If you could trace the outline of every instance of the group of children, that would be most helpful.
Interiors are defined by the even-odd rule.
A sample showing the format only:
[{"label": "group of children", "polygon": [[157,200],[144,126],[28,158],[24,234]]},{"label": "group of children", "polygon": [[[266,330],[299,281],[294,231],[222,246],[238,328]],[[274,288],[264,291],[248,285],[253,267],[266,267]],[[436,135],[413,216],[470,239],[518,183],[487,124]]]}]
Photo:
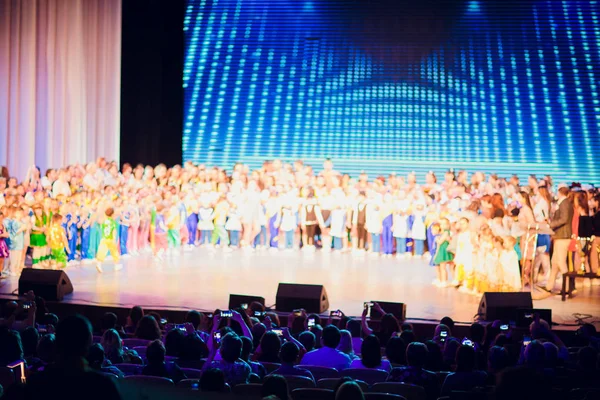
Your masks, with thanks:
[{"label": "group of children", "polygon": [[[436,286],[460,286],[460,290],[470,293],[520,290],[519,257],[515,237],[494,235],[487,222],[474,229],[474,220],[482,217],[476,213],[465,216],[472,198],[464,195],[462,186],[446,182],[439,185],[428,174],[428,184],[417,186],[415,177],[389,185],[380,179],[370,183],[363,175],[356,182],[334,173],[331,168],[309,179],[292,171],[283,179],[284,169],[260,176],[245,174],[237,166],[229,178],[218,172],[199,176],[198,166],[187,164],[176,173],[164,168],[125,170],[114,178],[115,184],[94,191],[84,185],[71,188],[71,195],[52,195],[49,191],[38,190],[29,197],[5,196],[7,201],[0,209],[0,261],[9,260],[3,271],[16,276],[24,265],[26,251],[30,247],[33,267],[63,268],[68,265],[94,263],[100,273],[105,258],[110,252],[117,269],[121,268],[120,257],[134,256],[143,251],[151,251],[156,259],[198,246],[229,251],[240,248],[252,251],[256,249],[291,250],[350,252],[358,256],[368,253],[373,257],[428,257],[437,272]],[[99,174],[88,168],[88,174],[76,182],[92,182]]]}]

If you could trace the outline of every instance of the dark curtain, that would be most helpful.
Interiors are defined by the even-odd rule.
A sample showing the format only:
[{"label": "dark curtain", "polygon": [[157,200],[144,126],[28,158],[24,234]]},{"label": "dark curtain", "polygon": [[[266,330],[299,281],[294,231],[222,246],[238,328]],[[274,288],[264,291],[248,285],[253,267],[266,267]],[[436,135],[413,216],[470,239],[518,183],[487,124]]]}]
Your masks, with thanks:
[{"label": "dark curtain", "polygon": [[154,165],[162,162],[170,166],[182,162],[183,91],[182,80],[184,49],[183,23],[185,8],[185,0],[123,0],[122,34],[121,105],[121,124],[120,157],[121,163],[128,162],[134,164],[140,163]]}]

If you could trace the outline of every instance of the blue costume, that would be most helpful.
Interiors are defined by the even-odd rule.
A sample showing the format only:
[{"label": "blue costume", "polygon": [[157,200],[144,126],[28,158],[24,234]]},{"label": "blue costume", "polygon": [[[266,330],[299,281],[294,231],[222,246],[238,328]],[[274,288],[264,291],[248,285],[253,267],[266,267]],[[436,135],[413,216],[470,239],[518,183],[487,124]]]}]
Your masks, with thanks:
[{"label": "blue costume", "polygon": [[382,230],[382,240],[383,254],[393,254],[393,249],[394,239],[392,231],[393,221],[393,216],[394,215],[390,214],[384,218],[382,222],[383,229]]}]

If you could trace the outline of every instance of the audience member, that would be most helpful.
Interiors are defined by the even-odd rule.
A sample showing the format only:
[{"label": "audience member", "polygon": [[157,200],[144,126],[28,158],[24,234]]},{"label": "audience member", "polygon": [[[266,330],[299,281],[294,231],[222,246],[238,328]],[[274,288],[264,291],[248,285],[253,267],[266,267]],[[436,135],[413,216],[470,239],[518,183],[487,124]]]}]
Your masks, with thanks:
[{"label": "audience member", "polygon": [[263,362],[280,363],[279,354],[281,347],[281,341],[278,335],[274,331],[269,331],[264,334],[261,339],[259,348],[257,350],[258,355],[257,360]]},{"label": "audience member", "polygon": [[158,323],[154,317],[150,315],[144,315],[139,321],[137,327],[135,331],[135,337],[141,339],[149,340],[154,341],[152,340],[160,339],[161,333]]},{"label": "audience member", "polygon": [[248,364],[252,368],[252,373],[257,375],[261,379],[265,377],[267,373],[266,369],[261,363],[250,360],[249,357],[252,352],[253,346],[252,340],[247,337],[243,336],[239,338],[241,338],[242,342],[242,352],[240,358]]},{"label": "audience member", "polygon": [[229,390],[225,381],[225,377],[224,373],[219,369],[215,368],[211,368],[203,372],[200,379],[199,385],[202,392],[226,392]]},{"label": "audience member", "polygon": [[261,395],[262,397],[275,396],[280,400],[289,400],[289,394],[287,382],[283,376],[279,375],[268,375],[265,379],[262,385]]},{"label": "audience member", "polygon": [[509,366],[510,359],[508,351],[504,348],[499,346],[494,346],[489,349],[488,354],[488,385],[495,385],[497,380],[498,375],[505,369]]},{"label": "audience member", "polygon": [[89,367],[97,371],[101,372],[105,372],[114,374],[117,378],[122,378],[125,376],[124,373],[114,366],[107,360],[105,360],[105,355],[104,350],[101,344],[97,343],[91,346],[86,357]]},{"label": "audience member", "polygon": [[406,352],[406,358],[408,366],[404,367],[399,367],[393,368],[388,378],[388,381],[406,383],[424,387],[428,400],[435,400],[440,393],[439,384],[436,374],[423,368],[427,359],[427,347],[422,343],[415,342],[408,344]]},{"label": "audience member", "polygon": [[298,339],[302,344],[305,348],[307,352],[309,352],[315,349],[315,346],[316,338],[314,333],[310,331],[306,331],[301,333],[298,337]]},{"label": "audience member", "polygon": [[37,345],[39,341],[39,334],[37,329],[31,326],[29,326],[23,330],[20,334],[22,344],[24,360],[25,359],[29,365],[32,360],[36,358],[37,352]]},{"label": "audience member", "polygon": [[299,349],[297,345],[293,342],[285,342],[282,347],[280,354],[281,366],[272,373],[277,375],[288,376],[292,375],[295,376],[303,376],[315,380],[311,372],[295,365],[297,363],[299,354]]},{"label": "audience member", "polygon": [[442,352],[440,346],[432,340],[427,340],[425,344],[428,350],[426,362],[424,368],[431,371],[445,371],[446,369],[443,361]]},{"label": "audience member", "polygon": [[202,359],[208,356],[208,348],[204,341],[196,334],[189,334],[184,337],[182,345],[182,350],[176,362],[179,366],[183,368],[202,369],[204,362]]},{"label": "audience member", "polygon": [[342,329],[344,330],[340,330],[340,342],[336,349],[348,355],[352,359],[356,358],[355,354],[354,354],[352,337],[349,331]]},{"label": "audience member", "polygon": [[386,357],[393,366],[402,366],[406,365],[406,345],[404,341],[401,337],[394,336],[388,341],[385,349]]},{"label": "audience member", "polygon": [[10,329],[6,327],[0,327],[0,365],[6,365],[23,359],[23,348],[20,335],[17,331]]},{"label": "audience member", "polygon": [[28,380],[24,394],[24,399],[38,400],[43,398],[69,400],[92,399],[104,400],[109,399],[121,399],[120,394],[112,380],[107,377],[92,371],[87,365],[85,357],[92,343],[92,328],[88,320],[80,316],[73,316],[66,318],[59,323],[56,330],[56,345],[57,353],[56,364],[48,366],[42,371],[31,376]]},{"label": "audience member", "polygon": [[378,337],[374,335],[369,335],[364,339],[361,350],[361,359],[356,359],[351,363],[350,368],[371,369],[376,369],[383,370],[387,372],[390,372],[392,368],[389,360],[382,359],[381,346]]},{"label": "audience member", "polygon": [[224,372],[226,381],[229,385],[234,386],[243,383],[247,383],[249,375],[252,373],[251,367],[246,363],[240,359],[242,352],[243,343],[236,333],[231,332],[222,337],[220,350],[221,360],[214,360],[218,346],[213,346],[204,367],[205,369],[212,368],[219,368]]},{"label": "audience member", "polygon": [[346,324],[346,329],[351,333],[354,353],[360,355],[363,338],[362,340],[361,336],[361,325],[359,321],[354,319],[349,319]]},{"label": "audience member", "polygon": [[141,359],[134,350],[124,349],[122,340],[115,329],[110,329],[105,331],[102,337],[101,342],[103,348],[105,352],[105,357],[113,364],[127,363],[134,364],[141,364],[142,360]]},{"label": "audience member", "polygon": [[131,308],[130,313],[127,319],[127,323],[125,331],[130,334],[134,334],[136,331],[139,322],[142,318],[144,316],[144,312],[141,306],[135,306]]},{"label": "audience member", "polygon": [[351,360],[349,356],[337,350],[341,337],[338,327],[331,325],[323,328],[322,348],[306,353],[301,364],[308,365],[321,366],[335,368],[339,371],[346,369],[350,366]]},{"label": "audience member", "polygon": [[182,351],[183,346],[183,342],[185,338],[186,334],[182,330],[174,328],[167,332],[165,337],[164,342],[165,347],[167,356],[175,357],[179,357]]},{"label": "audience member", "polygon": [[348,381],[343,383],[335,392],[335,400],[364,400],[365,397],[361,388],[356,382],[352,381]]},{"label": "audience member", "polygon": [[462,345],[457,351],[456,360],[456,370],[447,376],[442,386],[442,395],[448,395],[453,391],[468,391],[476,387],[483,387],[486,383],[487,377],[486,372],[475,370],[476,354],[474,347],[466,345]]},{"label": "audience member", "polygon": [[181,370],[178,365],[173,362],[165,362],[166,349],[161,341],[157,339],[153,341],[147,346],[146,355],[147,363],[142,372],[143,375],[163,377],[171,379],[176,383],[183,379],[186,379],[186,375]]}]

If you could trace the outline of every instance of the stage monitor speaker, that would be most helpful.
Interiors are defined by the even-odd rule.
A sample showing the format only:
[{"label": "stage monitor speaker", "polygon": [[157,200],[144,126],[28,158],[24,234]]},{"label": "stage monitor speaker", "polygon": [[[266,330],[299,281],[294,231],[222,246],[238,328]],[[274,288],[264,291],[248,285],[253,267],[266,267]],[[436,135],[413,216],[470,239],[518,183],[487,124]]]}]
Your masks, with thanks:
[{"label": "stage monitor speaker", "polygon": [[551,327],[552,317],[552,309],[540,309],[524,308],[520,308],[516,310],[517,314],[516,321],[516,327],[521,328],[529,328],[529,326],[534,320],[535,314],[539,314],[541,320],[545,320]]},{"label": "stage monitor speaker", "polygon": [[284,283],[279,283],[276,298],[276,310],[290,312],[296,309],[304,309],[309,313],[322,313],[329,309],[328,297],[325,289],[323,285],[296,284]]},{"label": "stage monitor speaker", "polygon": [[73,287],[69,278],[65,272],[61,270],[48,270],[25,268],[22,271],[19,281],[19,295],[23,295],[31,290],[38,296],[48,301],[58,301],[63,300],[64,296],[73,292]]},{"label": "stage monitor speaker", "polygon": [[[385,312],[393,314],[398,320],[403,321],[406,319],[406,304],[402,303],[398,303],[378,301],[371,301],[378,303]],[[370,315],[370,319],[381,319],[382,317],[381,313],[380,313],[373,308],[371,308]]]},{"label": "stage monitor speaker", "polygon": [[479,305],[478,314],[486,321],[502,320],[503,321],[517,321],[517,308],[533,308],[532,298],[530,292],[507,292],[503,293],[499,292],[485,292],[483,295]]},{"label": "stage monitor speaker", "polygon": [[229,309],[245,308],[241,306],[246,304],[246,308],[250,307],[252,302],[258,302],[264,306],[265,306],[265,301],[264,297],[254,296],[250,295],[230,294],[229,301]]}]

